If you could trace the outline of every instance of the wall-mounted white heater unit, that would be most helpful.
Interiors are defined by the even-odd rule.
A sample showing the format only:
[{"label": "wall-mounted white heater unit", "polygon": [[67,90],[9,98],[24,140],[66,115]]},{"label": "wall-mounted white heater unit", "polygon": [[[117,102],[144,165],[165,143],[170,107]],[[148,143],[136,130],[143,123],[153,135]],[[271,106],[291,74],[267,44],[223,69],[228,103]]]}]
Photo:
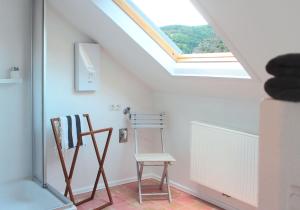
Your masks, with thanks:
[{"label": "wall-mounted white heater unit", "polygon": [[217,191],[227,197],[229,196],[249,204],[253,206],[257,206],[258,188],[258,136],[250,134],[201,123],[195,122],[191,122],[191,179],[196,182],[207,187]]},{"label": "wall-mounted white heater unit", "polygon": [[99,73],[100,69],[100,57],[101,59],[100,51],[100,47],[98,44],[90,43],[76,43],[75,46],[75,87],[76,91],[96,91],[97,87],[97,74]]}]

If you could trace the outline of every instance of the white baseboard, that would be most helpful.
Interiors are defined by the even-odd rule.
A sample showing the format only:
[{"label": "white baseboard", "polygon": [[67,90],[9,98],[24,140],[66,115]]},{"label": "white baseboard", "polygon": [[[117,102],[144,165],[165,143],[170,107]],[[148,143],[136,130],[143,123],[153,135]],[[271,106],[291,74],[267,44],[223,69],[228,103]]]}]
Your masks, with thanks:
[{"label": "white baseboard", "polygon": [[[184,192],[194,196],[202,200],[206,201],[219,207],[223,208],[227,210],[239,210],[231,206],[229,206],[226,204],[217,200],[211,198],[207,196],[201,194],[191,189],[176,182],[172,180],[170,180],[170,184],[171,186],[180,190]],[[156,174],[152,174],[153,177],[152,178],[159,181],[161,178],[162,177]]]},{"label": "white baseboard", "polygon": [[[196,192],[196,191],[190,188],[180,184],[172,180],[170,180],[170,185],[175,188],[192,195],[200,199],[210,203],[227,210],[246,210],[246,209],[239,209],[223,202],[214,198],[203,193]],[[109,181],[109,186],[112,187],[116,186],[130,183],[138,181],[136,176],[134,177],[111,181]],[[88,186],[90,187],[79,188],[74,190],[74,194],[79,194],[88,192],[92,191],[93,187],[94,186]],[[154,179],[160,181],[160,176],[154,173],[148,173],[143,175],[143,180],[146,179]],[[104,189],[104,184],[100,184],[97,189]],[[248,210],[256,210],[256,208],[251,208],[247,209]]]},{"label": "white baseboard", "polygon": [[[170,185],[175,188],[187,193],[196,197],[207,202],[215,205],[226,210],[257,210],[257,208],[253,207],[247,207],[247,209],[240,209],[228,204],[214,198],[203,193],[196,192],[196,191],[190,188],[180,184],[172,180],[170,180]],[[162,177],[156,174],[152,174],[152,178],[156,180],[160,181],[161,178]]]},{"label": "white baseboard", "polygon": [[[112,187],[121,185],[130,183],[138,181],[136,176],[134,177],[123,179],[111,181],[108,181],[109,186]],[[88,192],[91,192],[93,188],[93,186],[87,186],[89,187],[78,188],[73,190],[74,195]],[[147,174],[143,174],[143,180],[145,179],[149,179],[153,178],[153,174],[151,173]],[[98,190],[103,189],[105,188],[104,184],[100,184],[97,189]]]}]

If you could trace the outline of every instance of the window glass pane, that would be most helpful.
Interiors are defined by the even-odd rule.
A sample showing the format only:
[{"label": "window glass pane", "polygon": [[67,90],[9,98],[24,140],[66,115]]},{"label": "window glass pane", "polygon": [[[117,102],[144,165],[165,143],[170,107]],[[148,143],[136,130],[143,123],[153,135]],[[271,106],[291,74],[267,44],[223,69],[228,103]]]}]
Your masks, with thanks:
[{"label": "window glass pane", "polygon": [[130,2],[136,6],[156,27],[160,28],[163,33],[169,37],[184,54],[203,53],[229,52],[228,48],[225,46],[223,41],[215,34],[214,30],[210,27],[202,16],[189,0],[130,0]]}]

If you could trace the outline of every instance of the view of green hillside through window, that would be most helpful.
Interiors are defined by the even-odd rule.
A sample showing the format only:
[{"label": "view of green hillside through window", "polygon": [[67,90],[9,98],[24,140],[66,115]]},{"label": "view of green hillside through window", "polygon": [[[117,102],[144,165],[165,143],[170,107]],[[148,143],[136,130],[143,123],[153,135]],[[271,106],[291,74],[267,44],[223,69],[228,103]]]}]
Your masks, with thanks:
[{"label": "view of green hillside through window", "polygon": [[210,53],[229,52],[229,49],[225,45],[223,41],[219,38],[214,31],[211,26],[207,25],[196,26],[176,25],[170,25],[161,27],[160,28],[178,47],[184,54],[203,53]]},{"label": "view of green hillside through window", "polygon": [[177,46],[181,50],[183,54],[204,53],[212,53],[229,52],[223,41],[218,37],[212,28],[198,11],[190,0],[152,0],[148,1],[144,0],[128,0],[128,2],[138,8],[138,12],[154,25],[162,30]]}]

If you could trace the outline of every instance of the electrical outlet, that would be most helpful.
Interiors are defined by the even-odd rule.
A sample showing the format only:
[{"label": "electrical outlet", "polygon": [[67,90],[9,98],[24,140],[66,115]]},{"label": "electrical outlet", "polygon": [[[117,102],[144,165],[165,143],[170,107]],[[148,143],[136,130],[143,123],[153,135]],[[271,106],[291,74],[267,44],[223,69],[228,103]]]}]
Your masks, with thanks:
[{"label": "electrical outlet", "polygon": [[119,104],[114,104],[110,105],[110,110],[113,111],[120,111],[121,109],[121,105]]},{"label": "electrical outlet", "polygon": [[115,104],[115,111],[120,111],[121,109],[121,105],[119,104]]}]

